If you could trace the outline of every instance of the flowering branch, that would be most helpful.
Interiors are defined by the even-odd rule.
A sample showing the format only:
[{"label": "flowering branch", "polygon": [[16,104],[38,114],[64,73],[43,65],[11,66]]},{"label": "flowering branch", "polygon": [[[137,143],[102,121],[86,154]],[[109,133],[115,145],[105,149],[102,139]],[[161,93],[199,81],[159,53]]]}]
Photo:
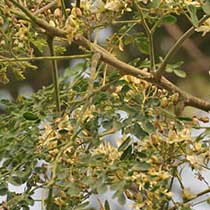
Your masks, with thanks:
[{"label": "flowering branch", "polygon": [[[187,30],[176,42],[171,48],[166,55],[157,71],[155,75],[157,77],[155,78],[160,78],[160,77],[163,73],[165,70],[166,66],[174,55],[175,55],[182,45],[183,45],[184,41],[188,39],[194,32],[196,28],[194,27],[196,26],[193,26]],[[210,17],[209,16],[205,16],[199,21],[199,25],[200,25],[206,20]]]},{"label": "flowering branch", "polygon": [[[175,85],[164,77],[159,78],[147,72],[141,70],[122,61],[118,59],[111,54],[100,46],[87,40],[85,37],[81,36],[75,40],[75,43],[84,47],[92,50],[99,53],[101,56],[101,60],[110,65],[118,69],[121,73],[135,76],[136,77],[145,80],[154,84],[169,91],[178,93],[184,102],[185,106],[191,106],[200,109],[204,111],[210,111],[210,103],[206,101],[196,97],[184,91]],[[9,0],[31,19],[31,21],[43,29],[45,29],[46,33],[51,36],[55,36],[59,37],[66,38],[67,32],[61,29],[59,29],[49,25],[47,22],[35,16],[28,10],[20,4],[14,0]],[[160,75],[161,74],[166,65],[171,58],[175,53],[181,46],[186,38],[187,38],[193,33],[195,28],[193,26],[179,39],[175,45],[169,52],[165,58],[161,66],[158,71]],[[201,19],[200,24],[207,19],[207,15]]]}]

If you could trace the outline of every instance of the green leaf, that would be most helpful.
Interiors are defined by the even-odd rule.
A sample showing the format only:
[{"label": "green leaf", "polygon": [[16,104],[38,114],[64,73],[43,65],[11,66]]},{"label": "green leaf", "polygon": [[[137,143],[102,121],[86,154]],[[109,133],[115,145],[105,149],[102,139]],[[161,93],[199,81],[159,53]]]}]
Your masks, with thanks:
[{"label": "green leaf", "polygon": [[124,39],[124,45],[128,45],[133,43],[134,41],[133,36],[129,35],[130,36],[126,36]]},{"label": "green leaf", "polygon": [[88,86],[88,79],[86,78],[81,78],[73,87],[72,89],[77,92],[85,92],[87,90]]},{"label": "green leaf", "polygon": [[38,116],[34,114],[31,112],[25,112],[23,115],[23,117],[27,120],[36,121],[34,120],[39,120]]},{"label": "green leaf", "polygon": [[136,45],[138,49],[141,53],[146,54],[148,55],[149,53],[149,46],[148,39],[146,37],[140,36],[141,37],[137,37],[136,40]]},{"label": "green leaf", "polygon": [[149,133],[153,133],[155,130],[155,128],[153,124],[148,120],[146,120],[145,125],[145,130]]},{"label": "green leaf", "polygon": [[191,20],[193,24],[193,25],[197,27],[199,22],[197,15],[197,10],[195,6],[193,5],[189,5],[188,4],[187,9],[190,14]]},{"label": "green leaf", "polygon": [[68,77],[73,76],[79,73],[84,70],[87,66],[88,65],[84,62],[81,62],[75,65],[76,66],[66,68],[64,72],[64,77]]},{"label": "green leaf", "polygon": [[143,152],[137,152],[138,157],[142,158],[146,158],[147,157],[147,153],[142,151]]},{"label": "green leaf", "polygon": [[146,106],[152,107],[156,107],[160,105],[160,99],[158,98],[149,98],[146,102]]},{"label": "green leaf", "polygon": [[100,183],[97,184],[97,192],[100,194],[102,194],[106,192],[107,190],[107,186],[104,182],[103,184],[101,180]]},{"label": "green leaf", "polygon": [[25,210],[30,210],[30,207],[26,206],[22,206],[22,208],[20,209]]},{"label": "green leaf", "polygon": [[85,201],[87,202],[84,202],[76,207],[75,210],[84,210],[88,208],[85,208],[89,205],[89,201]]},{"label": "green leaf", "polygon": [[148,136],[148,133],[144,130],[143,129],[138,123],[135,123],[133,130],[133,133],[137,138],[142,139],[147,136]]},{"label": "green leaf", "polygon": [[186,78],[187,75],[185,71],[184,73],[184,71],[175,69],[174,71],[175,75],[181,78]]},{"label": "green leaf", "polygon": [[187,121],[192,122],[194,120],[190,117],[178,117],[179,120],[183,121]]},{"label": "green leaf", "polygon": [[172,65],[167,65],[165,70],[167,73],[171,73],[175,70],[170,66]]},{"label": "green leaf", "polygon": [[147,170],[151,168],[151,165],[149,163],[145,162],[140,162],[137,164],[139,169],[142,171],[149,171]]},{"label": "green leaf", "polygon": [[6,183],[1,183],[0,186],[0,196],[6,195],[8,191],[8,188]]},{"label": "green leaf", "polygon": [[107,119],[103,121],[102,120],[102,124],[103,128],[107,129],[107,130],[112,128],[113,126],[113,119]]},{"label": "green leaf", "polygon": [[120,152],[126,149],[129,145],[131,141],[131,140],[130,136],[128,136],[119,147],[118,150]]},{"label": "green leaf", "polygon": [[124,205],[126,202],[126,198],[124,194],[121,190],[119,190],[115,192],[112,197],[115,198],[117,198],[119,203],[122,205]]},{"label": "green leaf", "polygon": [[76,187],[76,184],[71,183],[71,185],[70,185],[68,190],[67,191],[67,195],[72,196],[76,196],[80,194],[81,190],[77,185]]},{"label": "green leaf", "polygon": [[111,71],[108,75],[108,80],[111,81],[118,79],[121,77],[120,73],[117,71]]},{"label": "green leaf", "polygon": [[109,203],[106,199],[105,203],[104,208],[105,206],[105,210],[111,210],[110,207]]},{"label": "green leaf", "polygon": [[28,205],[33,206],[34,204],[34,200],[30,197],[29,197],[25,199],[25,201],[27,204]]},{"label": "green leaf", "polygon": [[125,94],[131,89],[128,84],[126,84],[122,87],[121,92],[123,94]]},{"label": "green leaf", "polygon": [[161,2],[161,0],[154,0],[152,1],[151,1],[149,5],[151,9],[152,8],[158,8],[160,6]]},{"label": "green leaf", "polygon": [[120,158],[120,160],[129,159],[130,158],[132,154],[132,150],[133,150],[131,145],[129,146],[128,147],[122,154]]},{"label": "green leaf", "polygon": [[172,24],[176,23],[177,19],[175,16],[171,15],[167,15],[163,17],[161,21],[162,24]]},{"label": "green leaf", "polygon": [[202,8],[205,13],[205,14],[210,15],[210,0],[205,0],[202,5]]},{"label": "green leaf", "polygon": [[126,197],[125,197],[124,193],[120,193],[118,196],[118,201],[121,205],[125,205],[126,201]]},{"label": "green leaf", "polygon": [[68,133],[68,129],[62,128],[64,129],[60,129],[59,132],[58,130],[59,134],[64,135],[67,133]]},{"label": "green leaf", "polygon": [[11,176],[9,179],[9,183],[10,183],[15,186],[19,186],[25,183],[26,180],[22,179],[21,177],[15,176]]},{"label": "green leaf", "polygon": [[99,103],[103,102],[108,99],[108,93],[104,92],[100,92],[95,96],[94,101],[95,104],[101,104]]},{"label": "green leaf", "polygon": [[181,207],[181,210],[193,210],[189,207]]}]

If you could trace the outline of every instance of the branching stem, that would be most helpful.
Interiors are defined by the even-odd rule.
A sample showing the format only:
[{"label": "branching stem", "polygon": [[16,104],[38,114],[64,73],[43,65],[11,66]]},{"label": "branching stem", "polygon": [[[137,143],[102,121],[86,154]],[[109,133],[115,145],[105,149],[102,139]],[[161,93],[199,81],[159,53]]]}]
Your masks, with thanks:
[{"label": "branching stem", "polygon": [[[184,41],[190,37],[194,32],[195,30],[195,26],[193,26],[187,30],[176,42],[171,48],[166,55],[157,71],[155,77],[159,79],[165,70],[166,66],[181,47]],[[205,16],[199,21],[199,25],[201,25],[208,17],[209,19],[209,16]]]}]

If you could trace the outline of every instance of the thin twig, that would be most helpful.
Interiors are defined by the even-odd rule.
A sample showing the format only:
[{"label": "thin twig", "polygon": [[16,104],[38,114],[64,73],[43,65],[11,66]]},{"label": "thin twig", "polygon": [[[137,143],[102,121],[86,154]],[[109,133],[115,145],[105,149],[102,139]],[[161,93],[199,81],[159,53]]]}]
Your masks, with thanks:
[{"label": "thin twig", "polygon": [[92,60],[90,72],[89,82],[89,86],[87,94],[88,95],[90,94],[88,93],[92,93],[94,86],[94,81],[96,77],[96,71],[97,67],[100,57],[101,57],[99,53],[94,53],[92,57]]},{"label": "thin twig", "polygon": [[34,15],[37,15],[43,13],[45,11],[46,11],[56,5],[57,1],[58,0],[55,0],[51,2],[43,7],[39,9],[34,12]]},{"label": "thin twig", "polygon": [[125,24],[136,23],[140,23],[143,21],[139,19],[135,19],[133,20],[120,20],[116,21],[118,20],[114,20],[110,23],[113,24]]},{"label": "thin twig", "polygon": [[[55,93],[56,103],[56,109],[59,116],[61,111],[60,94],[59,86],[58,69],[57,62],[56,60],[52,60],[52,69],[53,67],[52,72],[53,80]],[[48,37],[48,40],[47,40],[50,52],[50,54],[52,57],[55,56],[53,45],[53,37]]]},{"label": "thin twig", "polygon": [[[190,38],[187,38],[183,44],[182,46],[183,48],[188,54],[192,59],[192,60],[190,58],[190,63],[192,63],[191,61],[193,60],[194,61],[193,65],[194,67],[195,63],[200,67],[196,68],[200,71],[200,70],[204,70],[206,71],[208,67],[210,62],[209,63],[209,58],[202,53],[202,52]],[[177,24],[172,24],[174,25],[165,25],[165,28],[170,35],[174,40],[176,40],[183,35],[183,32]]]},{"label": "thin twig", "polygon": [[0,59],[0,63],[3,63],[8,62],[8,63],[12,62],[16,62],[31,61],[38,61],[42,60],[40,61],[51,60],[67,60],[71,59],[86,58],[90,57],[90,54],[80,54],[82,55],[77,55],[61,56],[51,56],[35,57],[29,57],[13,58],[2,58]]},{"label": "thin twig", "polygon": [[64,0],[61,0],[61,7],[63,15],[64,15],[65,19],[67,19],[66,7],[65,4]]},{"label": "thin twig", "polygon": [[[156,73],[156,78],[158,78],[159,79],[165,70],[166,66],[172,58],[177,52],[181,47],[182,46],[184,41],[190,37],[194,32],[195,30],[195,26],[193,26],[185,32],[177,41],[171,48],[166,55],[161,64]],[[199,22],[199,24],[200,26],[203,22],[209,18],[209,16],[204,16]]]}]

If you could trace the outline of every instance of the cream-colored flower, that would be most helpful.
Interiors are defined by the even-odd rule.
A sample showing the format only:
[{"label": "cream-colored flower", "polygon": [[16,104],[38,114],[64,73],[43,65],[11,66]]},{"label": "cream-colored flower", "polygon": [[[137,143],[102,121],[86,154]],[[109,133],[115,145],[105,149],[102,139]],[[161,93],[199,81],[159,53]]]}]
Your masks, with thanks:
[{"label": "cream-colored flower", "polygon": [[202,36],[205,36],[206,34],[206,33],[210,32],[210,18],[208,18],[200,27],[196,28],[197,33],[198,32],[202,32]]},{"label": "cream-colored flower", "polygon": [[171,143],[186,142],[190,142],[191,140],[191,134],[189,129],[184,129],[178,132],[174,131],[175,130],[170,130],[168,136],[168,141],[169,145]]},{"label": "cream-colored flower", "polygon": [[116,0],[111,0],[113,1],[109,1],[105,4],[104,8],[105,6],[105,9],[113,11],[119,11],[121,9],[122,5],[122,1]]},{"label": "cream-colored flower", "polygon": [[201,156],[193,155],[187,155],[186,159],[189,161],[190,165],[196,169],[201,169],[201,166],[203,162],[203,160]]},{"label": "cream-colored flower", "polygon": [[122,153],[118,152],[117,148],[113,146],[108,142],[103,142],[96,148],[91,150],[91,153],[94,155],[98,154],[102,154],[106,155],[107,159],[111,161],[113,161],[119,158],[121,154]]}]

